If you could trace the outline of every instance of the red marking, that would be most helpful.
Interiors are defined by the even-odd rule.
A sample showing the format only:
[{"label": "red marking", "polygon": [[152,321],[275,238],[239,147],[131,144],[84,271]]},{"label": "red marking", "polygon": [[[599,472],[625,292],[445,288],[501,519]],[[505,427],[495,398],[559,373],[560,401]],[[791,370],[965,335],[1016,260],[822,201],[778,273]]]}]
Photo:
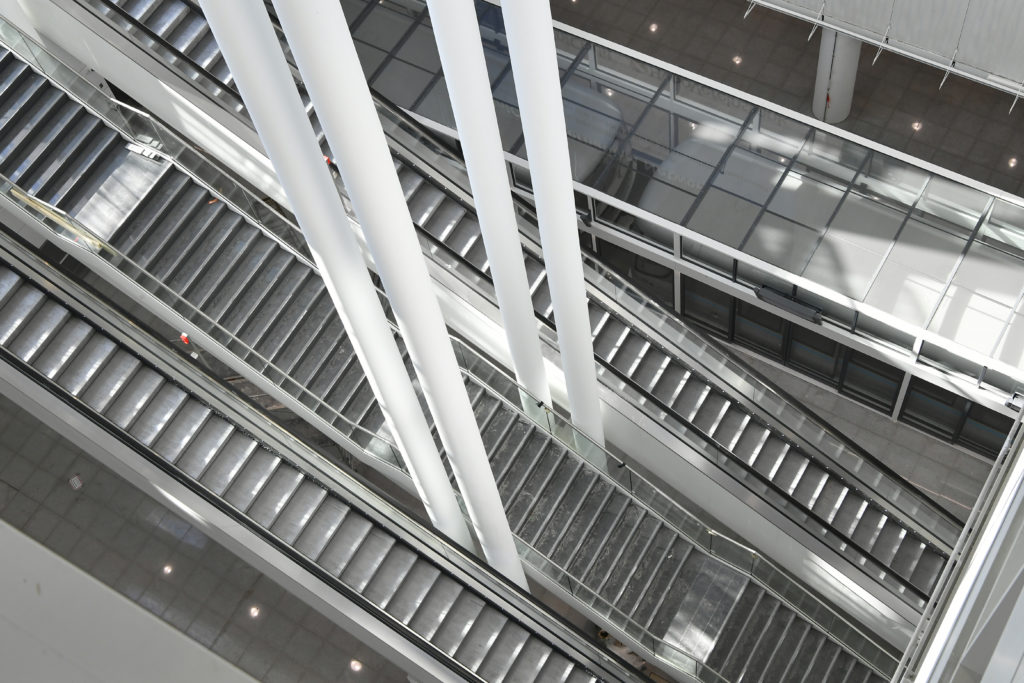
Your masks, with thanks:
[{"label": "red marking", "polygon": [[186,332],[185,334],[184,332],[180,334],[180,339],[185,345],[190,344],[190,339]]}]

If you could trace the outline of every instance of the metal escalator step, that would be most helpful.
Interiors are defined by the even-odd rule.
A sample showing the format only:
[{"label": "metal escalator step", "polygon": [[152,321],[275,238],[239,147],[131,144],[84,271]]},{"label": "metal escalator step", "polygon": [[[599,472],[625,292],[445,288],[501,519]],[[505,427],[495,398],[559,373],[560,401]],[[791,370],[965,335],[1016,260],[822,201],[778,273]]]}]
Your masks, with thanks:
[{"label": "metal escalator step", "polygon": [[[201,308],[209,299],[213,292],[217,291],[221,284],[240,264],[246,256],[263,237],[259,231],[243,223],[229,233],[221,249],[211,253],[211,258],[207,261],[196,265],[193,274],[182,272],[182,282],[175,287],[181,295]],[[218,223],[217,229],[228,227]]]},{"label": "metal escalator step", "polygon": [[60,372],[56,378],[57,383],[73,395],[78,396],[85,390],[106,362],[117,349],[117,345],[107,337],[92,332],[81,349]]},{"label": "metal escalator step", "polygon": [[273,524],[269,526],[269,530],[286,543],[291,546],[315,513],[327,495],[327,491],[311,480],[304,478],[285,506],[279,513]]},{"label": "metal escalator step", "polygon": [[[105,416],[119,426],[127,428],[142,411],[149,401],[167,381],[163,377],[148,367],[141,367],[120,391],[117,397],[105,412]],[[114,376],[122,376],[125,372],[120,368]]]},{"label": "metal escalator step", "polygon": [[730,404],[711,434],[715,440],[725,446],[731,452],[751,421],[751,416],[738,408],[735,404]]},{"label": "metal escalator step", "polygon": [[436,630],[431,639],[435,646],[451,656],[455,653],[471,630],[484,607],[484,601],[478,596],[464,590],[458,596],[451,607],[447,612],[441,624]]},{"label": "metal escalator step", "polygon": [[804,471],[797,485],[791,494],[793,498],[809,509],[813,508],[829,476],[827,472],[811,462]]},{"label": "metal escalator step", "polygon": [[851,535],[852,540],[860,546],[870,552],[884,525],[888,523],[888,518],[879,510],[868,503],[861,514],[857,524]]},{"label": "metal escalator step", "polygon": [[677,397],[670,406],[683,420],[690,422],[708,397],[714,395],[711,387],[702,380],[691,374]]},{"label": "metal escalator step", "polygon": [[92,334],[92,328],[83,321],[76,318],[67,322],[56,335],[51,343],[33,362],[34,367],[45,376],[52,379],[60,372],[83,347]]},{"label": "metal escalator step", "polygon": [[702,401],[690,420],[695,426],[706,434],[713,434],[732,404],[725,396],[714,391],[710,391]]},{"label": "metal escalator step", "polygon": [[772,434],[760,449],[756,459],[753,463],[754,469],[770,480],[773,480],[787,455],[790,448],[790,445]]},{"label": "metal escalator step", "polygon": [[833,527],[842,535],[849,537],[853,530],[859,523],[862,515],[868,507],[867,501],[856,494],[852,491],[848,491],[835,515],[830,521]]},{"label": "metal escalator step", "polygon": [[159,263],[151,264],[149,271],[158,276],[172,290],[181,293],[187,290],[190,283],[197,279],[202,271],[220,252],[233,233],[232,224],[237,224],[241,220],[225,212],[224,205],[219,202],[210,206],[197,206],[197,210],[189,216],[189,226],[177,232],[174,241],[177,245],[173,252],[169,250],[165,252]]},{"label": "metal escalator step", "polygon": [[261,270],[278,249],[275,243],[268,239],[260,237],[252,245],[236,262],[234,268],[199,305],[214,320],[221,320],[224,313],[232,308],[235,301],[250,293],[249,283]]},{"label": "metal escalator step", "polygon": [[506,504],[507,517],[513,529],[520,527],[526,520],[529,514],[535,507],[538,499],[556,471],[560,462],[566,457],[564,449],[538,431],[532,437],[528,452],[536,451],[539,455],[519,486],[502,497]]},{"label": "metal escalator step", "polygon": [[381,530],[374,527],[361,543],[356,551],[346,564],[340,576],[345,583],[361,593],[371,580],[396,542],[395,537]]},{"label": "metal escalator step", "polygon": [[[180,455],[175,463],[177,467],[194,479],[199,480],[212,460],[217,454],[230,447],[229,443],[234,437],[245,440],[233,446],[242,449],[255,447],[255,442],[236,431],[235,427],[225,420],[217,416],[211,416]],[[247,452],[244,457],[249,457]]]},{"label": "metal escalator step", "polygon": [[551,681],[561,683],[568,683],[575,667],[568,659],[556,652],[552,652],[545,661],[538,676],[538,680],[545,681]]},{"label": "metal escalator step", "polygon": [[159,436],[153,443],[153,449],[169,462],[175,462],[190,444],[205,424],[206,420],[212,415],[212,410],[200,402],[193,400],[188,400],[162,431]]},{"label": "metal escalator step", "polygon": [[274,313],[273,323],[267,324],[262,333],[245,338],[259,352],[266,358],[272,357],[308,315],[321,296],[327,296],[323,284],[318,275],[308,270],[306,275],[287,298],[283,298]]},{"label": "metal escalator step", "polygon": [[764,445],[771,436],[770,430],[756,423],[749,422],[740,435],[732,449],[733,453],[744,463],[750,465],[756,462]]},{"label": "metal escalator step", "polygon": [[413,223],[419,226],[425,225],[430,219],[433,214],[445,201],[447,195],[431,185],[423,183],[408,201],[408,206]]},{"label": "metal escalator step", "polygon": [[[482,663],[496,643],[498,636],[502,633],[509,622],[507,618],[494,608],[484,605],[482,609],[478,612],[469,629],[462,639],[456,650],[452,653],[455,658],[473,671],[477,671]],[[507,651],[501,656],[505,658],[509,665],[519,651]]]},{"label": "metal escalator step", "polygon": [[630,334],[629,328],[616,318],[611,318],[605,324],[593,342],[595,355],[603,359],[607,360],[614,357],[620,346]]},{"label": "metal escalator step", "polygon": [[924,593],[930,593],[939,577],[945,563],[945,558],[926,546],[915,566],[909,581]]},{"label": "metal escalator step", "polygon": [[128,426],[128,431],[143,444],[150,445],[154,442],[182,407],[190,401],[186,392],[164,380],[164,382]]},{"label": "metal escalator step", "polygon": [[530,634],[519,625],[506,620],[505,624],[486,651],[482,661],[476,666],[476,673],[483,680],[498,683],[502,681],[535,680],[528,672],[523,672],[524,677],[517,677],[512,675],[514,667],[531,640],[535,645],[539,645],[538,641],[530,638]]},{"label": "metal escalator step", "polygon": [[311,273],[308,267],[304,264],[293,261],[277,278],[259,302],[248,315],[247,319],[238,329],[237,336],[245,342],[251,344],[266,334],[270,328],[278,324],[278,318],[286,307],[291,303],[295,293],[299,290]]},{"label": "metal escalator step", "polygon": [[391,547],[383,561],[365,587],[362,592],[364,597],[385,610],[403,583],[408,577],[418,559],[417,554],[404,545],[397,543]]},{"label": "metal escalator step", "polygon": [[334,533],[317,559],[317,563],[333,576],[340,576],[345,567],[364,541],[373,528],[373,524],[363,516],[351,510],[345,517]]},{"label": "metal escalator step", "polygon": [[812,508],[815,513],[826,521],[830,522],[834,517],[839,507],[843,502],[849,489],[844,484],[833,477],[829,477],[822,488],[816,499]]},{"label": "metal escalator step", "polygon": [[128,215],[111,238],[111,244],[121,251],[134,261],[139,262],[139,251],[148,247],[151,242],[159,239],[158,233],[160,224],[166,214],[181,202],[193,185],[185,174],[167,173],[155,184],[139,203],[132,213]]},{"label": "metal escalator step", "polygon": [[925,550],[926,546],[921,540],[913,537],[905,537],[899,546],[889,564],[892,570],[900,576],[907,579],[911,576],[916,566],[919,559]]},{"label": "metal escalator step", "polygon": [[418,561],[412,567],[390,599],[387,606],[387,611],[401,623],[408,624],[423,602],[427,594],[441,575],[440,569],[429,563],[424,561]]},{"label": "metal escalator step", "polygon": [[317,288],[316,296],[312,299],[293,329],[287,330],[282,326],[274,326],[270,333],[258,343],[257,349],[276,366],[285,371],[289,368],[292,361],[296,359],[306,345],[313,343],[322,329],[326,326],[327,320],[334,310],[334,304],[321,282],[311,282],[309,286]]},{"label": "metal escalator step", "polygon": [[10,298],[19,288],[23,280],[18,274],[6,268],[0,267],[0,310],[5,306]]},{"label": "metal escalator step", "polygon": [[212,455],[212,459],[204,463],[197,456],[194,467],[198,470],[202,469],[199,481],[218,496],[223,496],[245,466],[253,457],[261,455],[261,450],[255,441],[240,433],[234,433],[223,448]]},{"label": "metal escalator step", "polygon": [[652,346],[647,352],[634,370],[632,376],[635,382],[646,391],[650,391],[660,380],[663,373],[671,361],[671,357]]},{"label": "metal escalator step", "polygon": [[24,361],[31,364],[35,358],[45,347],[50,340],[57,335],[70,316],[66,308],[52,300],[47,300],[38,310],[29,321],[20,326],[13,338],[7,341],[8,350]]},{"label": "metal escalator step", "polygon": [[506,507],[511,505],[515,493],[526,479],[541,456],[541,452],[537,449],[548,439],[536,428],[521,421],[510,433],[509,437],[494,455],[492,465],[502,502]]},{"label": "metal escalator step", "polygon": [[237,472],[222,497],[226,501],[241,511],[245,513],[276,469],[280,463],[280,458],[263,448],[259,448],[247,459],[245,463]]},{"label": "metal escalator step", "polygon": [[319,563],[319,558],[343,522],[349,512],[350,508],[338,499],[330,496],[325,498],[301,531],[292,546],[302,554]]},{"label": "metal escalator step", "polygon": [[[605,482],[599,480],[583,500],[581,506],[578,511],[569,522],[563,527],[561,536],[555,543],[555,548],[548,554],[549,558],[558,565],[564,567],[572,560],[589,536],[592,527],[600,521],[607,525],[609,521],[608,514],[605,509],[614,497],[614,488]],[[619,504],[625,502],[618,499]]]},{"label": "metal escalator step", "polygon": [[413,630],[431,641],[460,595],[464,592],[464,588],[448,576],[440,575],[431,585],[422,599],[408,623]]},{"label": "metal escalator step", "polygon": [[266,482],[260,487],[258,492],[247,508],[247,515],[263,527],[269,529],[284,509],[295,493],[304,479],[303,473],[288,464],[281,462]]},{"label": "metal escalator step", "polygon": [[6,345],[15,337],[18,332],[36,313],[46,302],[46,298],[43,292],[23,282],[20,290],[10,298],[0,311],[0,344]]},{"label": "metal escalator step", "polygon": [[786,453],[780,464],[776,469],[772,478],[773,484],[788,495],[798,486],[809,464],[808,460],[801,452],[791,448]]}]

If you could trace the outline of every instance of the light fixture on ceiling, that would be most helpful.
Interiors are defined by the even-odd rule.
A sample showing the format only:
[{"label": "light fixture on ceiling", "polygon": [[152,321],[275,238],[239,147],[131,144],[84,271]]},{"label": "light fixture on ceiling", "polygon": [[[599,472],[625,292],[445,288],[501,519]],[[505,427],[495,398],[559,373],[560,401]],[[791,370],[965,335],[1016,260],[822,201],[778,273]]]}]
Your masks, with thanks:
[{"label": "light fixture on ceiling", "polygon": [[1017,157],[1011,157],[1008,161],[1008,165],[1011,169],[1012,168],[1016,167],[1018,161]]},{"label": "light fixture on ceiling", "polygon": [[173,569],[172,565],[168,564],[163,566],[162,572],[164,575],[168,575],[172,574],[173,570]]},{"label": "light fixture on ceiling", "polygon": [[359,660],[354,659],[350,661],[350,669],[355,672],[362,671],[363,665]]},{"label": "light fixture on ceiling", "polygon": [[610,88],[606,88],[606,93],[605,93],[608,97],[612,97],[614,93],[615,92],[611,89]]},{"label": "light fixture on ceiling", "polygon": [[650,32],[655,33],[658,29],[658,24],[656,23],[651,23],[649,27]]},{"label": "light fixture on ceiling", "polygon": [[916,121],[911,124],[912,129],[916,132],[921,130],[923,126],[921,122],[920,121]]},{"label": "light fixture on ceiling", "polygon": [[252,605],[249,610],[249,616],[255,619],[260,615],[261,609],[256,605]]},{"label": "light fixture on ceiling", "polygon": [[743,61],[741,55],[737,55],[732,58],[732,62],[736,65],[740,65]]}]

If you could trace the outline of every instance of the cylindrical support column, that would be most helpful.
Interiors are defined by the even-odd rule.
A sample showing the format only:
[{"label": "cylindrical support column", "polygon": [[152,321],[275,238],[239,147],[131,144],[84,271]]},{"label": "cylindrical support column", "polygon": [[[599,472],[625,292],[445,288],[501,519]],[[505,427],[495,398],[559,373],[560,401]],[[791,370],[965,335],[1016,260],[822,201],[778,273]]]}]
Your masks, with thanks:
[{"label": "cylindrical support column", "polygon": [[600,445],[605,443],[578,232],[569,153],[550,6],[547,2],[518,0],[503,3],[502,8],[536,205],[548,284],[551,295],[561,358],[573,422],[584,433]]},{"label": "cylindrical support column", "polygon": [[815,117],[829,123],[837,123],[847,118],[850,114],[859,60],[861,41],[831,29],[822,28],[817,73],[812,108]]},{"label": "cylindrical support column", "polygon": [[322,276],[432,521],[441,531],[466,548],[473,548],[472,537],[445,472],[417,397],[364,262],[360,248],[328,170],[265,9],[260,0],[202,0],[203,10],[236,82],[256,128],[287,195]]},{"label": "cylindrical support column", "polygon": [[475,9],[472,0],[427,0],[433,29],[472,189],[478,218],[517,380],[532,395],[550,406],[551,400],[518,230]]},{"label": "cylindrical support column", "polygon": [[349,197],[397,319],[427,401],[487,559],[499,571],[525,589],[526,579],[453,349],[386,140],[342,10],[337,0],[274,1],[279,19],[338,166]]}]

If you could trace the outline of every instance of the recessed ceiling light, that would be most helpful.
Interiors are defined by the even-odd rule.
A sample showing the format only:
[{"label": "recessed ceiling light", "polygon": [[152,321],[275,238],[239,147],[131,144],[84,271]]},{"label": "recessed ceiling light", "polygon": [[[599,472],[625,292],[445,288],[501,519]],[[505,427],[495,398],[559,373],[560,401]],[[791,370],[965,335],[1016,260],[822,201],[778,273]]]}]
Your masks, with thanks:
[{"label": "recessed ceiling light", "polygon": [[363,665],[359,660],[354,659],[350,661],[350,670],[357,672],[362,671]]},{"label": "recessed ceiling light", "polygon": [[173,570],[173,567],[168,564],[163,567],[162,572],[164,575],[168,575],[172,574]]},{"label": "recessed ceiling light", "polygon": [[260,608],[256,605],[252,605],[249,610],[249,614],[251,618],[257,618],[260,613]]},{"label": "recessed ceiling light", "polygon": [[656,32],[658,29],[658,24],[656,23],[652,23],[649,27],[650,32]]},{"label": "recessed ceiling light", "polygon": [[697,126],[697,123],[695,122],[690,122],[690,126],[691,130],[696,130]]},{"label": "recessed ceiling light", "polygon": [[1008,161],[1008,166],[1011,168],[1017,167],[1016,166],[1019,160],[1015,157],[1011,157]]},{"label": "recessed ceiling light", "polygon": [[915,131],[920,131],[922,128],[922,123],[918,121],[916,121],[911,124],[912,129]]},{"label": "recessed ceiling light", "polygon": [[732,58],[732,62],[736,65],[740,65],[742,62],[742,57],[739,55],[737,55]]},{"label": "recessed ceiling light", "polygon": [[608,88],[606,88],[606,95],[610,97],[613,96],[614,93],[612,89]]}]

